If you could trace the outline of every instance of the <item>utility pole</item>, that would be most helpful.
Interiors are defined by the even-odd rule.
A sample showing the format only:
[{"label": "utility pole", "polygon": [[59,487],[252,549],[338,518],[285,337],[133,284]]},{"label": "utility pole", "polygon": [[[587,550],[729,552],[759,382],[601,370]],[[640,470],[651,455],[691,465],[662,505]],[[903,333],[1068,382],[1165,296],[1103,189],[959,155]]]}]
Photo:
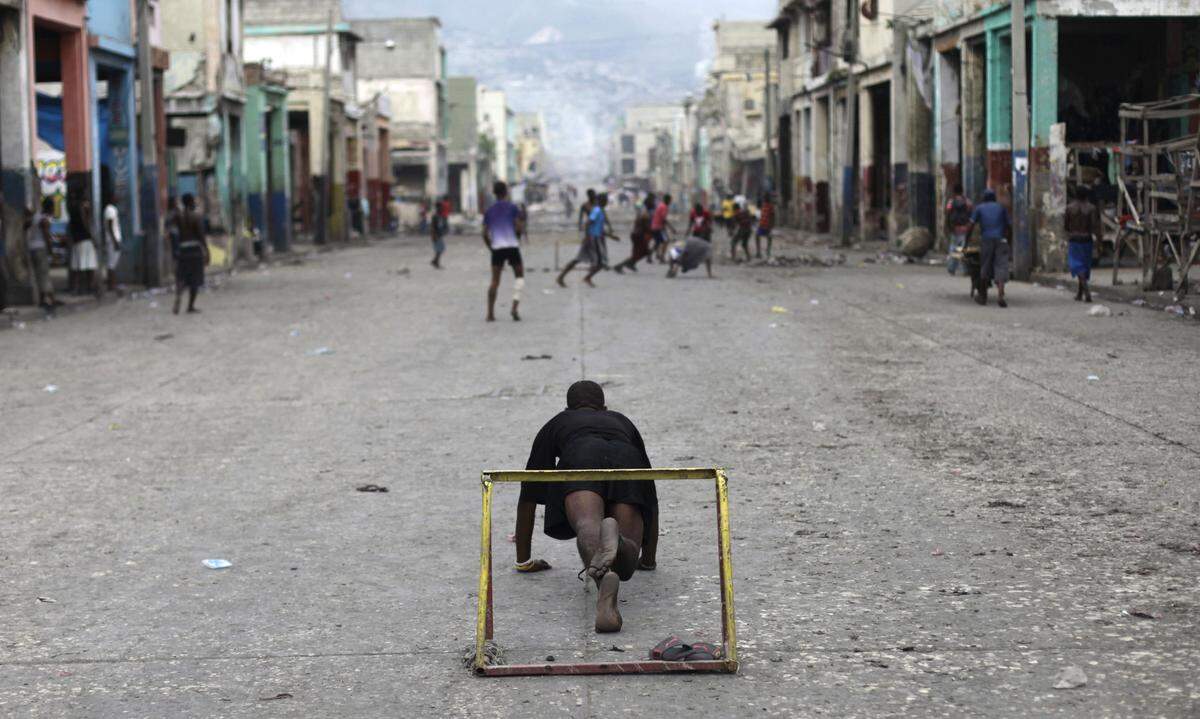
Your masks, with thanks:
[{"label": "utility pole", "polygon": [[161,286],[163,279],[163,249],[160,228],[156,122],[156,99],[152,61],[152,49],[149,27],[149,0],[137,0],[137,50],[138,72],[140,82],[141,110],[139,122],[141,170],[140,175],[140,209],[143,238],[143,282],[148,287]]},{"label": "utility pole", "polygon": [[1012,167],[1013,257],[1014,275],[1016,279],[1027,280],[1032,275],[1033,257],[1032,240],[1029,223],[1029,155],[1030,145],[1026,59],[1025,0],[1013,0],[1011,4],[1012,107]]},{"label": "utility pole", "polygon": [[333,143],[331,86],[334,10],[331,6],[328,15],[325,37],[326,49],[323,84],[323,167],[324,178],[321,184],[318,212],[316,244],[326,244],[329,240],[331,184],[333,180]]},{"label": "utility pole", "polygon": [[855,143],[857,131],[857,78],[855,72],[855,65],[857,61],[859,38],[859,3],[855,0],[848,3],[848,28],[844,46],[844,58],[848,66],[848,72],[846,84],[846,116],[844,162],[842,180],[842,203],[841,242],[842,246],[850,246],[852,242],[854,219],[857,213],[855,165]]},{"label": "utility pole", "polygon": [[764,189],[774,189],[775,171],[771,142],[772,137],[771,128],[772,111],[771,92],[771,73],[770,50],[765,48],[763,53],[764,65],[764,137],[765,141],[764,172],[766,181]]}]

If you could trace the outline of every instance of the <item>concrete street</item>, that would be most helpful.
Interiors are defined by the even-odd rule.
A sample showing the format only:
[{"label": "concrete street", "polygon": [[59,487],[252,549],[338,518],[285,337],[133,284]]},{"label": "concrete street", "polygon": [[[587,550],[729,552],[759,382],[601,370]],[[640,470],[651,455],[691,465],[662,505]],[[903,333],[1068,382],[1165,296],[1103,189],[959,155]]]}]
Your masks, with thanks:
[{"label": "concrete street", "polygon": [[[601,274],[596,289],[553,285],[553,235],[543,228],[525,254],[530,272],[523,322],[482,322],[488,261],[476,235],[452,237],[443,273],[430,269],[426,238],[408,237],[236,275],[200,298],[201,315],[173,317],[167,296],[133,299],[0,333],[0,497],[0,715],[8,717],[611,717],[616,716],[807,717],[947,716],[1192,717],[1200,715],[1200,427],[1196,409],[1200,339],[1196,321],[1115,303],[1113,317],[1093,318],[1063,290],[1014,283],[1008,310],[971,304],[966,280],[934,267],[851,261],[839,268],[716,266],[717,280],[691,274],[669,282],[658,264],[633,275]],[[638,424],[655,465],[730,467],[736,598],[742,666],[740,675],[480,679],[461,666],[473,638],[481,469],[523,468],[532,438],[581,376],[606,383],[609,404]],[[555,570],[531,577],[509,571],[515,486],[497,490],[496,639],[511,661],[600,661],[641,656],[669,633],[720,642],[712,485],[659,483],[664,534],[656,573],[640,573],[622,589],[623,633],[595,636],[573,546],[537,534],[533,547]],[[1053,688],[1068,665],[1084,670],[1085,687]],[[564,262],[574,251],[574,233],[562,233]],[[498,305],[506,308],[513,280],[506,274]],[[388,493],[357,492],[367,482],[388,486]],[[229,569],[206,569],[208,558],[228,559]]]}]

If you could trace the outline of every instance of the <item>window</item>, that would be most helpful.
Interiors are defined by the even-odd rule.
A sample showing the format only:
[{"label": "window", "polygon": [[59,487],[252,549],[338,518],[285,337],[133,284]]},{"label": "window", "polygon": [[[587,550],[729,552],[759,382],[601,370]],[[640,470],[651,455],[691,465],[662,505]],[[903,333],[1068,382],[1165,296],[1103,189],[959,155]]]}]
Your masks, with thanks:
[{"label": "window", "polygon": [[789,22],[789,24],[779,29],[778,33],[780,53],[782,59],[788,59],[790,55],[790,35],[791,27]]},{"label": "window", "polygon": [[626,158],[621,160],[621,172],[625,175],[633,175],[636,171],[636,161],[632,158]]},{"label": "window", "polygon": [[744,105],[743,109],[747,111],[754,111],[756,107],[756,103],[754,99],[750,98],[744,99]]},{"label": "window", "polygon": [[621,149],[623,154],[631,154],[635,152],[635,140],[634,135],[626,134],[621,136]]}]

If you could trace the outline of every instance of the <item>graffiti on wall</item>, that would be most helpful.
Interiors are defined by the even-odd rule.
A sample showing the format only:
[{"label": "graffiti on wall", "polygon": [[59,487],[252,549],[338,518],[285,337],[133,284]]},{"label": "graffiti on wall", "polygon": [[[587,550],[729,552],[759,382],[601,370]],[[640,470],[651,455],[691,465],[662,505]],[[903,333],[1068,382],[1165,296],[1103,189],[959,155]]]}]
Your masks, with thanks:
[{"label": "graffiti on wall", "polygon": [[40,184],[40,193],[43,198],[52,198],[54,202],[54,212],[52,221],[56,223],[66,223],[69,219],[67,211],[67,167],[64,153],[49,150],[41,153],[35,163]]}]

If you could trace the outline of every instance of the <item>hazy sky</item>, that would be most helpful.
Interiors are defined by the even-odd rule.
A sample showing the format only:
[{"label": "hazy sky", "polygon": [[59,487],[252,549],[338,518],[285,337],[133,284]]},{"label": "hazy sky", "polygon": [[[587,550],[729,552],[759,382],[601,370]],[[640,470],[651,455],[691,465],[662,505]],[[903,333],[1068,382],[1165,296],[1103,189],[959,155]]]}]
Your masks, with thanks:
[{"label": "hazy sky", "polygon": [[343,0],[347,15],[354,18],[424,16],[441,18],[450,74],[473,75],[486,85],[505,89],[514,110],[546,112],[551,149],[563,170],[575,172],[602,172],[608,139],[618,115],[625,105],[647,102],[674,101],[703,88],[702,63],[712,55],[712,21],[721,18],[770,20],[779,6],[775,0],[513,0]]}]

